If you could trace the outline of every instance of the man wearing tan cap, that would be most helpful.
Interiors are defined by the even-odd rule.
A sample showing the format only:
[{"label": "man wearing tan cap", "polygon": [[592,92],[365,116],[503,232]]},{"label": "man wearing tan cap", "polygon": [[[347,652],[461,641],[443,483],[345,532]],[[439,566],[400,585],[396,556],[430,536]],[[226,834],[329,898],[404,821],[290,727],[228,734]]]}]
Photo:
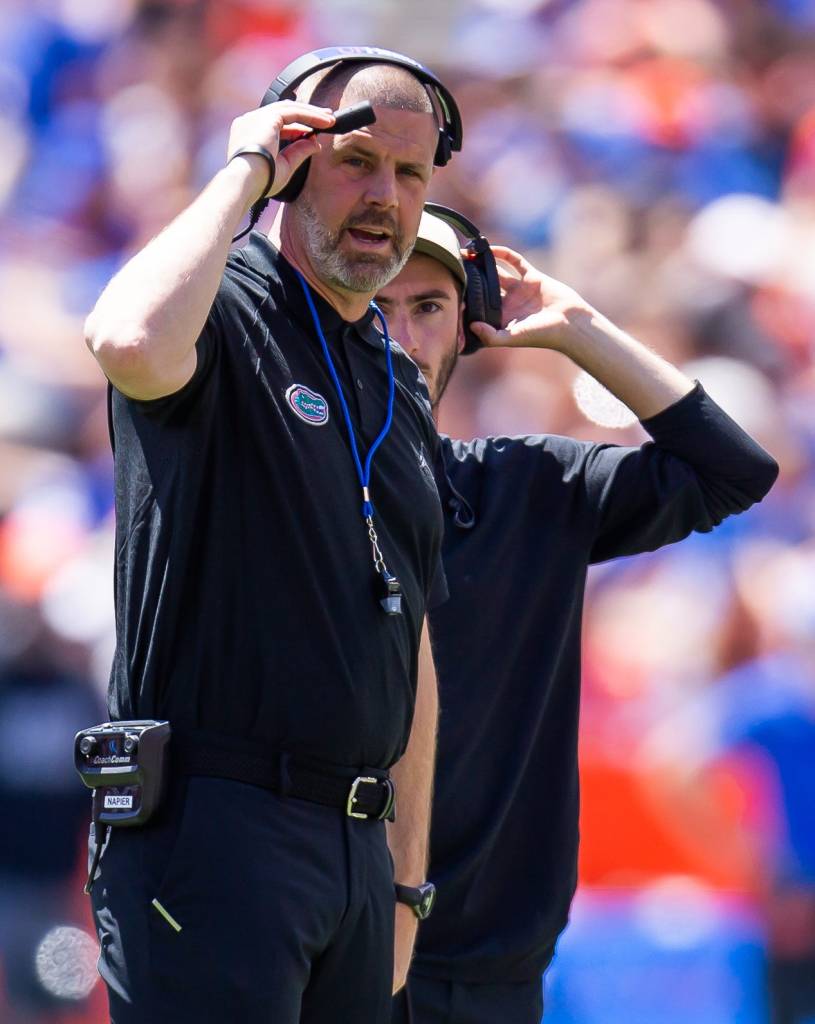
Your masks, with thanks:
[{"label": "man wearing tan cap", "polygon": [[[502,329],[476,323],[469,325],[483,345],[556,349],[594,376],[635,413],[653,440],[640,447],[621,447],[547,435],[462,441],[443,437],[436,477],[445,516],[443,560],[451,598],[430,615],[441,707],[429,873],[439,892],[432,915],[422,924],[408,986],[395,998],[394,1021],[424,1024],[537,1024],[542,1014],[542,977],[567,918],[575,887],[578,840],[578,779],[577,756],[581,616],[588,565],[659,547],[698,531],[705,532],[764,497],[777,475],[776,463],[689,378],[603,317],[570,288],[544,275],[513,250],[495,246],[503,297]],[[413,255],[401,274],[375,296],[395,336],[425,374],[436,411],[465,340],[467,280],[456,234],[444,223],[424,213]]]}]

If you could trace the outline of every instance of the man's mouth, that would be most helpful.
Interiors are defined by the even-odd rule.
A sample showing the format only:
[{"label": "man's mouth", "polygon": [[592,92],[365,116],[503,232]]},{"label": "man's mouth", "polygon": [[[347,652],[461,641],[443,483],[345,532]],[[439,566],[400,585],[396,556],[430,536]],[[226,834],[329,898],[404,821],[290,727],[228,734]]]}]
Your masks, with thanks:
[{"label": "man's mouth", "polygon": [[349,235],[356,241],[364,245],[372,247],[379,247],[391,242],[391,233],[385,230],[374,228],[351,227],[346,229]]}]

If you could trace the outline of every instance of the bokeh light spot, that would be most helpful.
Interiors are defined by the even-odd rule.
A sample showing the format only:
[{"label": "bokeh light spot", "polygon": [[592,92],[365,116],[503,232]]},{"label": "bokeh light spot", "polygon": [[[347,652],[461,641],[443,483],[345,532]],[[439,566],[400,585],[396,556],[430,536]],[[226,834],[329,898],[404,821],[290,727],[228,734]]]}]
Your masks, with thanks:
[{"label": "bokeh light spot", "polygon": [[69,926],[57,926],[48,932],[38,946],[35,958],[37,976],[44,989],[49,993],[59,998],[71,1000],[80,1000],[87,997],[99,979],[96,967],[98,955],[98,946],[94,938],[80,928]]}]

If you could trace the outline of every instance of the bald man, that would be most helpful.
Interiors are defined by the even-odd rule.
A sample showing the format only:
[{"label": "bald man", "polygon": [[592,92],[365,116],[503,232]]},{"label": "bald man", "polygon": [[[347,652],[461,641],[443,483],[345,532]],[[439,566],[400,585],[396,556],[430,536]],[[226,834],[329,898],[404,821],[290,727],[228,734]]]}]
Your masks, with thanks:
[{"label": "bald man", "polygon": [[[284,99],[244,114],[232,124],[226,165],[186,210],[126,264],[106,288],[87,322],[87,341],[110,384],[116,479],[116,649],[109,690],[110,718],[169,720],[172,732],[167,799],[153,820],[137,828],[113,828],[90,839],[105,848],[91,888],[103,973],[115,1024],[385,1022],[390,1017],[392,991],[404,982],[417,926],[412,909],[396,902],[395,881],[410,888],[424,883],[437,690],[424,620],[426,608],[446,596],[439,558],[442,527],[436,483],[422,468],[439,447],[426,390],[413,363],[376,331],[368,301],[405,263],[414,241],[439,142],[439,123],[425,86],[409,69],[340,60],[306,103]],[[252,203],[283,188],[307,158],[311,162],[301,195],[281,208],[271,239],[254,232],[245,248],[229,255],[230,241]],[[332,129],[335,109],[363,100],[373,103],[376,123],[344,134],[303,136],[304,128]]]}]

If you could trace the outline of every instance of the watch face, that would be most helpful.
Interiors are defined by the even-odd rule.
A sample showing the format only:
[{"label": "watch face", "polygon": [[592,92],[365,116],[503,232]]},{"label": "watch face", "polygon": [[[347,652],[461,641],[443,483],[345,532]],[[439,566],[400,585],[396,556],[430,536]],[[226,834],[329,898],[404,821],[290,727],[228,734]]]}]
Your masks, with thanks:
[{"label": "watch face", "polygon": [[436,890],[434,884],[430,883],[421,887],[422,891],[422,897],[418,909],[420,918],[424,920],[430,915],[436,898]]}]

